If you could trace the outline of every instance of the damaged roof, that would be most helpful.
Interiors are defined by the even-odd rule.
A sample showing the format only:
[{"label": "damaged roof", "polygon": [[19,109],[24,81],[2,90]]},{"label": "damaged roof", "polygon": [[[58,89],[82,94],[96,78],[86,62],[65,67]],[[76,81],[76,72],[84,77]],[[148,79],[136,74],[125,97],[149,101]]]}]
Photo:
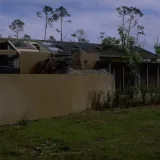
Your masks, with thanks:
[{"label": "damaged roof", "polygon": [[[100,50],[102,49],[102,45],[100,44],[90,43],[86,43],[70,42],[53,41],[45,41],[43,40],[40,42],[45,43],[43,42],[48,43],[50,43],[50,47],[55,47],[59,48],[59,53],[66,55],[70,55],[71,52],[73,48],[81,47],[79,48],[89,53],[100,53],[100,56],[117,58],[121,56],[122,54],[122,52],[115,50],[111,49],[105,50]],[[135,46],[133,49],[134,52],[138,52],[143,58],[148,59],[157,59],[157,56],[153,53],[150,52],[146,50]],[[47,48],[47,45],[46,46]]]},{"label": "damaged roof", "polygon": [[[121,51],[111,49],[103,50],[102,51],[102,46],[101,44],[89,43],[68,42],[55,41],[41,40],[29,40],[19,39],[17,40],[20,41],[24,41],[28,42],[34,47],[38,46],[39,50],[39,52],[44,52],[56,54],[63,55],[70,55],[73,49],[79,48],[89,53],[99,53],[101,57],[112,58],[117,58],[121,57],[122,53]],[[153,60],[157,59],[157,56],[155,54],[148,51],[144,49],[138,47],[134,47],[133,50],[134,52],[138,52],[144,59],[153,59]],[[13,42],[18,39],[16,39],[14,38],[1,38],[0,41],[8,41],[8,40]]]}]

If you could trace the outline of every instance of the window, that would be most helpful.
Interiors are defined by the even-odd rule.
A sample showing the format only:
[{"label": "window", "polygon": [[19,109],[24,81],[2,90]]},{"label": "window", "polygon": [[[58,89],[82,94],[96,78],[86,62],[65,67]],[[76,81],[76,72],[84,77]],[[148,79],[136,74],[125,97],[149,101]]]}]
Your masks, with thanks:
[{"label": "window", "polygon": [[43,42],[41,43],[47,47],[47,48],[53,52],[57,52],[55,53],[59,52],[63,52],[64,50],[62,46],[60,45],[56,45],[55,43],[47,42]]},{"label": "window", "polygon": [[40,49],[39,45],[35,44],[31,44],[34,46],[39,50],[40,50]]},{"label": "window", "polygon": [[49,42],[42,42],[42,44],[46,46],[51,45],[53,45]]},{"label": "window", "polygon": [[32,49],[33,50],[37,48],[35,47],[31,44],[28,42],[26,42],[22,40],[10,40],[10,42],[16,47],[14,48],[21,49]]}]

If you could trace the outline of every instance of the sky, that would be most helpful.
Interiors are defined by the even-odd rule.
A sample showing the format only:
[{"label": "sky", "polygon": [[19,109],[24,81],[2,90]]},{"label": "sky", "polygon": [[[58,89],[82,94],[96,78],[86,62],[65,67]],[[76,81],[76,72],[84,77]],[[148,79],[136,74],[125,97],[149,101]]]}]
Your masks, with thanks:
[{"label": "sky", "polygon": [[[0,32],[3,37],[14,36],[14,32],[10,30],[8,26],[10,25],[13,20],[18,19],[22,20],[25,24],[24,31],[20,33],[21,38],[25,34],[30,35],[32,39],[44,39],[44,22],[42,18],[37,17],[36,13],[42,10],[45,4],[51,6],[54,10],[59,7],[63,5],[68,11],[71,15],[71,18],[66,18],[66,20],[71,20],[72,22],[71,24],[67,23],[68,22],[64,23],[63,31],[64,35],[68,35],[64,38],[64,42],[72,39],[70,35],[78,29],[83,29],[86,33],[87,38],[93,43],[100,43],[100,40],[97,38],[100,36],[100,32],[105,32],[105,35],[108,36],[118,37],[117,28],[120,23],[120,19],[116,11],[116,8],[123,5],[129,6],[133,6],[138,8],[144,13],[144,17],[139,20],[139,24],[144,26],[146,35],[141,37],[140,40],[144,44],[144,48],[154,53],[154,45],[157,39],[160,35],[160,0],[114,0],[0,0],[0,21],[1,23],[0,28]],[[60,22],[54,22],[52,28],[49,27],[47,31],[47,37],[52,35],[57,39],[55,40],[60,40],[60,35],[56,32],[56,28],[60,27]]]}]

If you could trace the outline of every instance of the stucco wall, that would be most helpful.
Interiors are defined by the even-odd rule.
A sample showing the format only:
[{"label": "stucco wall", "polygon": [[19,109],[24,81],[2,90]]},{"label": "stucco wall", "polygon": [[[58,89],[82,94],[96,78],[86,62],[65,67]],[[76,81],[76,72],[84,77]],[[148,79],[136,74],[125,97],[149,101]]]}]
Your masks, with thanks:
[{"label": "stucco wall", "polygon": [[[22,74],[26,74],[30,73],[35,65],[40,61],[46,60],[51,54],[52,53],[38,52],[22,52],[20,55],[20,73]],[[94,67],[94,66],[99,59],[99,54],[97,53],[92,53],[82,52],[83,61],[80,63],[83,63],[84,68],[85,69],[93,69]],[[87,63],[85,63],[83,62],[87,61]]]},{"label": "stucco wall", "polygon": [[113,79],[112,75],[97,76],[91,75],[87,76],[65,75],[33,75],[27,74],[25,75],[22,74],[18,75],[0,75],[0,125],[13,124],[20,120],[26,113],[29,120],[36,119],[47,118],[60,115],[64,115],[70,113],[79,112],[84,110],[88,107],[90,107],[90,102],[88,97],[88,93],[94,89],[105,88],[112,89]]},{"label": "stucco wall", "polygon": [[51,54],[50,53],[38,52],[22,52],[20,55],[20,73],[22,74],[26,74],[30,73],[35,65],[40,61],[46,60],[46,59],[50,57]]},{"label": "stucco wall", "polygon": [[[97,61],[99,61],[100,58],[98,57],[100,57],[99,54],[100,53],[89,53],[82,51],[82,57],[84,69],[88,70],[89,69],[93,69]],[[86,63],[83,62],[87,61],[86,62]]]}]

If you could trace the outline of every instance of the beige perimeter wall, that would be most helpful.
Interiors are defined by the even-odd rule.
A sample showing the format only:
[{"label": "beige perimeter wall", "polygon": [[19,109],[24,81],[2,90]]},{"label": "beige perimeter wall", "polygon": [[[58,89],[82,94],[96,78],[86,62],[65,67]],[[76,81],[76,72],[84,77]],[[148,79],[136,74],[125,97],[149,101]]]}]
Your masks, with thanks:
[{"label": "beige perimeter wall", "polygon": [[112,75],[107,75],[97,76],[91,75],[87,76],[65,75],[39,75],[21,74],[19,75],[0,75],[0,125],[13,124],[20,120],[22,116],[26,115],[28,119],[32,120],[35,119],[47,118],[57,116],[69,114],[69,113],[80,112],[86,109],[90,106],[90,101],[88,97],[88,93],[94,89],[107,88],[112,90],[113,83],[113,79]]}]

